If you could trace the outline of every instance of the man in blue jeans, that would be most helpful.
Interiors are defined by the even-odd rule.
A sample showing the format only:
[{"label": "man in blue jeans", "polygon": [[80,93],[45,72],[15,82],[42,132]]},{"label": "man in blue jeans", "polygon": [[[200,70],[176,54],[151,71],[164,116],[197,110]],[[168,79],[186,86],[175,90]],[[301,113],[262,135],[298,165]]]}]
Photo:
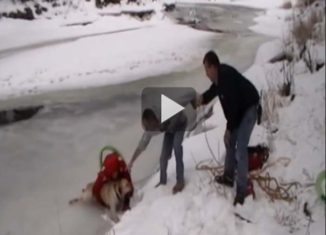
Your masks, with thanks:
[{"label": "man in blue jeans", "polygon": [[156,187],[162,185],[166,185],[167,181],[167,170],[168,162],[172,154],[172,150],[174,150],[175,157],[176,161],[176,178],[177,182],[173,188],[173,194],[175,194],[182,191],[185,185],[184,178],[183,148],[182,145],[183,140],[185,131],[187,127],[188,122],[187,117],[184,112],[180,112],[163,123],[160,123],[158,115],[156,109],[144,109],[142,116],[142,124],[145,130],[145,131],[128,165],[130,170],[133,166],[133,165],[136,160],[147,147],[152,137],[159,134],[164,132],[164,136],[160,159],[160,180]]},{"label": "man in blue jeans", "polygon": [[259,95],[257,90],[252,83],[240,74],[237,70],[230,66],[225,64],[221,64],[218,57],[214,51],[208,51],[204,57],[203,62],[206,74],[212,83],[209,89],[196,99],[194,105],[198,106],[207,104],[218,95],[225,116],[227,120],[227,124],[224,136],[224,141],[226,148],[226,154],[224,170],[224,174],[215,178],[216,182],[233,188],[235,175],[235,171],[237,172],[236,187],[236,196],[234,200],[234,205],[239,204],[243,204],[246,196],[247,186],[248,162],[248,154],[247,149],[251,134],[257,119],[257,113],[259,106]]}]

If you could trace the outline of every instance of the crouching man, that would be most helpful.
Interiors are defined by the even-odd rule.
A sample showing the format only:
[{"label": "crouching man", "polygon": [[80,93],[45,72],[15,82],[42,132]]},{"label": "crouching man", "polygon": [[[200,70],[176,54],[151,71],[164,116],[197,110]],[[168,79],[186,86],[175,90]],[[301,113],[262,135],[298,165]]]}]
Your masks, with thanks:
[{"label": "crouching man", "polygon": [[187,118],[184,112],[180,112],[166,121],[161,124],[158,116],[153,109],[145,109],[142,114],[142,124],[145,131],[140,141],[138,146],[135,151],[129,164],[129,169],[132,168],[135,161],[147,147],[150,141],[153,136],[164,132],[164,138],[161,152],[160,161],[160,180],[157,186],[166,185],[167,181],[167,170],[168,162],[172,154],[172,149],[174,152],[176,163],[176,183],[172,190],[174,195],[175,194],[182,191],[185,185],[184,174],[183,151],[182,143],[187,125]]}]

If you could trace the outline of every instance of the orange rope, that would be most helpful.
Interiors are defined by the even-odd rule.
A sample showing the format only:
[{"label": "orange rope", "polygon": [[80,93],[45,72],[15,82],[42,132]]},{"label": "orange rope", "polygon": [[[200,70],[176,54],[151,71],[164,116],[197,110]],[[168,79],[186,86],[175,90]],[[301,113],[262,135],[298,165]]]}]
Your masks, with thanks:
[{"label": "orange rope", "polygon": [[[267,195],[272,201],[279,200],[283,200],[289,202],[297,199],[292,189],[295,188],[296,190],[300,186],[303,186],[298,182],[283,183],[279,183],[275,177],[271,177],[269,173],[267,172],[263,175],[265,171],[278,163],[283,163],[285,167],[290,163],[290,159],[283,157],[278,159],[274,162],[268,164],[260,170],[255,171],[250,173],[249,178],[254,181],[256,181],[259,186]],[[216,166],[211,166],[212,162],[211,160],[204,160],[199,162],[196,166],[196,170],[201,171],[210,171],[213,176],[222,175],[224,171],[224,165]]]}]

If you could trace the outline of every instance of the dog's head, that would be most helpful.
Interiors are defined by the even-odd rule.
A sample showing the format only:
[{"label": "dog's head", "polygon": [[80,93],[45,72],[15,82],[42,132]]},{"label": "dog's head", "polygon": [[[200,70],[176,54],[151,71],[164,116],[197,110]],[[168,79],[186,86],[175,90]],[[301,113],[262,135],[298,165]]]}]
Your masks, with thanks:
[{"label": "dog's head", "polygon": [[121,179],[118,184],[118,189],[121,196],[124,197],[132,192],[133,188],[131,182],[130,182],[126,179]]}]

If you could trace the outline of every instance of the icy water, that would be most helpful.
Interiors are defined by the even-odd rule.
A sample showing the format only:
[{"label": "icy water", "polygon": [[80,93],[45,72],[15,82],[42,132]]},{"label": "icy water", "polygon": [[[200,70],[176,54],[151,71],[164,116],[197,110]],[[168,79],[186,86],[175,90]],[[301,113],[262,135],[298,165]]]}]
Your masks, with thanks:
[{"label": "icy water", "polygon": [[[151,77],[128,83],[103,87],[80,90],[54,92],[31,97],[26,97],[13,100],[1,101],[0,108],[24,105],[46,104],[45,109],[32,119],[0,128],[0,234],[9,235],[23,234],[27,235],[76,234],[83,235],[104,234],[112,226],[102,218],[103,209],[87,205],[70,207],[67,202],[72,198],[77,196],[83,186],[94,179],[98,170],[98,153],[101,147],[108,144],[114,145],[119,149],[126,159],[130,159],[132,153],[137,144],[142,133],[140,122],[140,96],[142,89],[148,86],[190,86],[201,92],[209,86],[201,65],[202,61],[194,61],[192,66],[185,68],[184,72],[166,74],[161,76]],[[217,50],[223,61],[231,63],[242,72],[252,64],[258,46],[267,39],[246,30],[247,26],[252,25],[252,19],[255,12],[250,9],[238,7],[217,7],[205,5],[180,5],[172,16],[186,18],[195,14],[206,25],[200,27],[211,28],[228,32],[224,34],[217,34],[215,39],[207,42],[207,48]],[[159,155],[161,148],[161,137],[156,137],[151,143],[148,149],[135,164],[132,174],[135,181],[139,182],[153,174],[157,167]]]}]

